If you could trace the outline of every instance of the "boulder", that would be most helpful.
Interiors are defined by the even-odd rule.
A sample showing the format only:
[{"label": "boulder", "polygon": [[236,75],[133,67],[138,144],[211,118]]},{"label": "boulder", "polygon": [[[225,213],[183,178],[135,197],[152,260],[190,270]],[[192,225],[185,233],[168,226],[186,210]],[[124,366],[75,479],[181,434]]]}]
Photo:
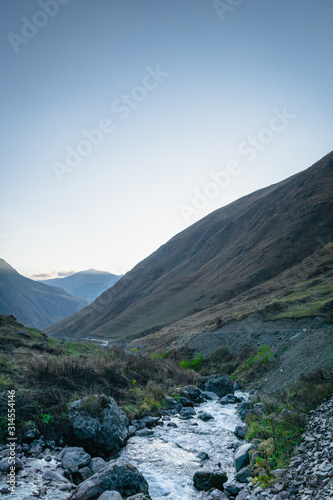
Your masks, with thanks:
[{"label": "boulder", "polygon": [[237,425],[235,429],[234,434],[238,437],[242,439],[244,439],[248,432],[248,426],[245,424],[241,425]]},{"label": "boulder", "polygon": [[[10,463],[9,459],[7,458],[2,458],[4,459],[0,460],[0,472],[7,474],[10,470],[10,466],[11,468],[14,464]],[[24,468],[22,461],[18,458],[16,456],[15,460],[15,466],[16,472]]]},{"label": "boulder", "polygon": [[197,454],[197,456],[201,461],[209,459],[209,457],[207,453],[205,452],[201,452]]},{"label": "boulder", "polygon": [[190,385],[188,387],[187,385],[184,389],[186,392],[188,397],[193,401],[194,401],[201,396],[201,390],[197,387]]},{"label": "boulder", "polygon": [[223,404],[234,404],[239,403],[243,401],[242,399],[238,397],[233,394],[227,394],[227,395],[220,399],[220,403]]},{"label": "boulder", "polygon": [[197,384],[200,389],[204,391],[212,392],[216,393],[219,397],[223,397],[229,394],[234,394],[233,382],[229,375],[223,375],[217,374],[211,376],[199,377]]},{"label": "boulder", "polygon": [[86,453],[84,449],[80,447],[66,447],[59,453],[58,458],[62,461],[62,465],[66,470],[69,466],[72,467],[73,461],[77,465],[78,469],[86,466],[90,463],[91,457],[88,453]]},{"label": "boulder", "polygon": [[265,405],[263,403],[259,402],[257,404],[256,402],[253,406],[254,411],[257,416],[263,416],[265,414],[266,410]]},{"label": "boulder", "polygon": [[78,466],[77,464],[69,454],[67,457],[65,456],[62,461],[62,466],[71,474],[78,472]]},{"label": "boulder", "polygon": [[253,413],[253,411],[249,402],[242,402],[237,404],[237,410],[241,419],[244,420],[245,418]]},{"label": "boulder", "polygon": [[215,489],[211,491],[208,497],[208,500],[229,500],[227,496],[222,492],[222,491]]},{"label": "boulder", "polygon": [[222,491],[223,489],[223,485],[228,481],[226,472],[221,473],[217,472],[208,472],[200,471],[195,473],[193,477],[194,487],[199,491],[207,491],[211,489],[211,488],[215,488]]},{"label": "boulder", "polygon": [[151,436],[154,434],[154,431],[150,429],[145,428],[140,430],[139,429],[136,433],[136,436],[142,437],[146,437]]},{"label": "boulder", "polygon": [[210,414],[207,412],[202,412],[198,414],[198,418],[199,418],[203,421],[207,421],[215,418]]},{"label": "boulder", "polygon": [[187,408],[182,408],[179,413],[181,417],[185,418],[186,419],[192,418],[196,413],[194,409],[191,407],[185,407]]},{"label": "boulder", "polygon": [[145,416],[147,417],[143,417],[141,420],[145,427],[151,428],[158,425],[162,425],[161,419],[159,417]]},{"label": "boulder", "polygon": [[57,472],[46,469],[43,473],[43,479],[45,479],[47,481],[53,481],[67,483],[69,482],[66,478]]},{"label": "boulder", "polygon": [[180,402],[176,401],[174,398],[170,397],[166,397],[165,399],[166,403],[168,409],[172,409],[177,411],[181,410],[182,406]]},{"label": "boulder", "polygon": [[219,398],[219,397],[216,393],[208,391],[204,391],[206,392],[202,392],[202,395],[205,399],[210,400],[218,400]]},{"label": "boulder", "polygon": [[255,447],[252,443],[246,443],[238,448],[234,455],[235,467],[237,472],[241,470],[241,469],[249,464],[249,451],[256,448]]},{"label": "boulder", "polygon": [[148,483],[140,472],[131,464],[121,459],[110,463],[91,477],[79,485],[77,489],[69,498],[71,500],[97,500],[105,491],[118,491],[124,498],[139,493],[149,494]]},{"label": "boulder", "polygon": [[251,471],[249,467],[244,467],[238,471],[235,477],[236,481],[237,481],[240,483],[248,483],[251,476]]},{"label": "boulder", "polygon": [[86,466],[80,469],[76,472],[72,474],[73,482],[77,485],[81,483],[93,475],[90,468]]},{"label": "boulder", "polygon": [[68,406],[68,415],[76,440],[88,451],[92,453],[108,456],[115,453],[125,444],[128,437],[128,431],[129,423],[125,414],[117,404],[114,399],[108,396],[100,395],[102,396],[89,396],[81,400],[75,401]]},{"label": "boulder", "polygon": [[119,492],[115,491],[106,491],[97,499],[100,500],[122,500],[122,497]]},{"label": "boulder", "polygon": [[96,458],[92,458],[90,464],[89,462],[89,467],[92,473],[93,474],[97,473],[100,470],[107,465],[103,458],[99,457],[94,457]]},{"label": "boulder", "polygon": [[224,490],[228,496],[232,496],[230,495],[236,496],[244,487],[243,485],[235,483],[236,482],[229,482],[231,483],[226,482],[224,485]]},{"label": "boulder", "polygon": [[139,494],[128,497],[127,498],[126,500],[151,500],[151,497],[148,495],[141,493]]}]

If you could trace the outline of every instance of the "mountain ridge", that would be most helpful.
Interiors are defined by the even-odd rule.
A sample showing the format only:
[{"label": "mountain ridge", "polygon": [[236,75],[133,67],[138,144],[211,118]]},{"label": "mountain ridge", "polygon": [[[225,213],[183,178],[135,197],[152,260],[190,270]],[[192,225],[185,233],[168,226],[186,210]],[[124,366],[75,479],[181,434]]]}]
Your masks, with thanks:
[{"label": "mountain ridge", "polygon": [[44,328],[59,320],[76,312],[85,306],[86,302],[73,297],[61,288],[57,287],[51,287],[45,284],[37,282],[21,275],[9,264],[5,260],[0,258],[0,314],[8,315],[12,315],[21,322],[29,326],[36,328]]},{"label": "mountain ridge", "polygon": [[206,308],[231,299],[270,279],[309,256],[318,249],[320,239],[332,239],[333,218],[332,189],[333,155],[332,151],[309,168],[278,183],[259,190],[215,211],[175,236],[130,271],[111,289],[106,291],[92,304],[85,309],[48,329],[50,335],[82,337],[88,334],[125,342],[136,337],[144,336],[165,326]]},{"label": "mountain ridge", "polygon": [[120,275],[116,275],[105,271],[96,270],[91,268],[91,269],[78,272],[63,278],[56,278],[39,281],[50,286],[57,286],[64,289],[67,292],[74,297],[84,300],[89,304],[92,302],[106,290],[114,285],[121,277]]}]

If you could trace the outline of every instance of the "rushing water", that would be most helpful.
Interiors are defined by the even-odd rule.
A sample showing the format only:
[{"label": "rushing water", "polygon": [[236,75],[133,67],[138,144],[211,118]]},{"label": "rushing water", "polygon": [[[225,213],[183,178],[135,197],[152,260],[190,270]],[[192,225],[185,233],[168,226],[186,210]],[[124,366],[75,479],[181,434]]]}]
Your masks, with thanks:
[{"label": "rushing water", "polygon": [[[196,414],[192,419],[184,420],[177,416],[171,417],[171,422],[177,424],[177,428],[167,426],[168,420],[161,426],[154,427],[154,435],[147,437],[132,436],[120,453],[120,457],[135,465],[149,483],[149,491],[153,500],[190,500],[206,498],[205,494],[197,491],[193,487],[193,477],[194,473],[201,470],[212,471],[222,470],[227,472],[229,480],[233,478],[235,471],[233,464],[233,452],[232,445],[238,440],[233,432],[236,426],[242,423],[234,405],[222,405],[216,401],[208,401],[195,408]],[[43,471],[47,469],[62,473],[57,460],[47,462],[43,459],[29,458],[23,470],[18,473],[18,484],[15,492],[5,496],[9,500],[29,500],[40,491],[44,500],[66,500],[70,493],[58,490],[60,482],[45,482],[42,477]],[[211,414],[215,419],[205,422],[198,418],[200,410]],[[201,452],[206,452],[210,458],[202,462],[196,455]],[[6,486],[6,479],[4,475],[0,480],[0,489]],[[245,394],[237,391],[237,395],[247,398]],[[41,492],[45,486],[47,492]]]},{"label": "rushing water", "polygon": [[[195,408],[197,415],[188,420],[183,420],[176,416],[172,417],[171,421],[177,424],[178,428],[168,427],[167,422],[162,426],[154,427],[154,435],[147,437],[133,436],[122,450],[120,456],[136,466],[149,483],[150,494],[153,500],[188,500],[204,498],[203,494],[195,490],[193,486],[193,474],[199,470],[215,471],[219,470],[227,472],[229,480],[233,478],[235,471],[233,464],[233,453],[232,444],[238,440],[233,433],[236,426],[242,423],[234,405],[222,405],[216,401],[208,401]],[[205,422],[198,418],[198,411],[204,411],[210,413],[215,419]],[[209,459],[202,462],[196,457],[199,452],[205,452],[209,455]],[[244,396],[243,392],[236,394]]]}]

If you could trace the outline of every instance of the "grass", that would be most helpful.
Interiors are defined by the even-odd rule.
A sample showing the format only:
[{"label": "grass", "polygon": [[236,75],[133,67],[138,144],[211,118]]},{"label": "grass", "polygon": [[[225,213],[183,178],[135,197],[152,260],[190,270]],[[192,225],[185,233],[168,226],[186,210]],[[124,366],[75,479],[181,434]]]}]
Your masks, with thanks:
[{"label": "grass", "polygon": [[203,357],[202,354],[198,353],[199,354],[196,354],[194,358],[190,360],[183,360],[179,363],[179,367],[182,368],[186,369],[199,370],[201,366],[203,361]]},{"label": "grass", "polygon": [[[163,401],[167,395],[172,394],[179,385],[193,383],[195,378],[194,372],[181,370],[177,362],[171,359],[152,359],[141,356],[134,356],[118,348],[104,349],[92,344],[85,343],[60,341],[46,336],[37,330],[25,328],[32,335],[30,339],[19,334],[19,330],[22,326],[7,317],[0,316],[0,348],[2,352],[0,370],[0,386],[3,390],[0,399],[0,414],[6,414],[7,402],[5,390],[16,389],[16,412],[18,437],[22,436],[28,429],[35,427],[48,439],[57,440],[61,437],[68,436],[69,431],[66,416],[68,403],[81,398],[88,410],[97,412],[101,402],[94,401],[94,395],[102,394],[113,397],[119,405],[123,407],[130,418],[156,413],[163,405]],[[3,432],[7,422],[0,420],[0,438],[3,442],[6,438]]]},{"label": "grass", "polygon": [[324,373],[321,369],[317,371],[302,377],[298,383],[277,397],[261,399],[266,407],[267,413],[263,416],[252,415],[246,419],[250,429],[246,439],[253,440],[259,440],[258,450],[260,454],[253,466],[253,471],[255,475],[255,482],[265,485],[275,480],[271,470],[278,468],[286,468],[294,452],[295,447],[299,445],[302,435],[306,427],[307,414],[333,394],[333,369]]}]

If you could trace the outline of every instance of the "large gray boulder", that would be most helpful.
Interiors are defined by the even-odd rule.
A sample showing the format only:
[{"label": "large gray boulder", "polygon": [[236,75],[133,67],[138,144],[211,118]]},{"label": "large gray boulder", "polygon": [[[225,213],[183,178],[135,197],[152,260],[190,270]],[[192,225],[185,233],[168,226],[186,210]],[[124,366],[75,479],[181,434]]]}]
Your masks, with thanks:
[{"label": "large gray boulder", "polygon": [[131,464],[120,459],[116,461],[108,463],[109,464],[91,477],[79,485],[78,489],[68,498],[71,500],[97,500],[105,491],[118,491],[124,498],[139,493],[149,494],[149,490],[148,483],[140,472]]},{"label": "large gray boulder", "polygon": [[215,488],[222,491],[224,483],[228,481],[226,473],[199,471],[194,474],[193,479],[194,487],[199,491],[207,491],[211,489],[211,488]]},{"label": "large gray boulder", "polygon": [[16,471],[20,470],[24,467],[22,461],[18,458],[16,456],[15,460],[15,464],[13,464],[7,459],[9,458],[3,458],[0,462],[0,472],[6,474],[10,471],[10,467],[15,466]]},{"label": "large gray boulder", "polygon": [[97,499],[100,500],[122,500],[122,497],[119,492],[115,491],[106,491]]},{"label": "large gray boulder", "polygon": [[256,448],[255,447],[252,443],[246,443],[238,448],[235,453],[234,457],[235,467],[237,472],[241,470],[241,469],[249,464],[249,451]]},{"label": "large gray boulder", "polygon": [[101,395],[94,395],[71,403],[68,407],[68,414],[71,425],[78,444],[81,444],[89,453],[107,456],[114,454],[125,444],[128,437],[128,431],[129,423],[125,414],[117,404],[112,397]]},{"label": "large gray boulder", "polygon": [[63,468],[68,469],[71,473],[76,471],[75,464],[77,467],[77,469],[82,468],[88,465],[91,460],[91,456],[81,447],[66,447],[59,453],[58,458],[61,460]]},{"label": "large gray boulder", "polygon": [[220,398],[225,396],[228,394],[233,394],[234,392],[233,382],[229,375],[223,375],[218,374],[210,376],[200,377],[197,382],[197,386],[203,391],[213,392],[213,393],[217,394]]}]

